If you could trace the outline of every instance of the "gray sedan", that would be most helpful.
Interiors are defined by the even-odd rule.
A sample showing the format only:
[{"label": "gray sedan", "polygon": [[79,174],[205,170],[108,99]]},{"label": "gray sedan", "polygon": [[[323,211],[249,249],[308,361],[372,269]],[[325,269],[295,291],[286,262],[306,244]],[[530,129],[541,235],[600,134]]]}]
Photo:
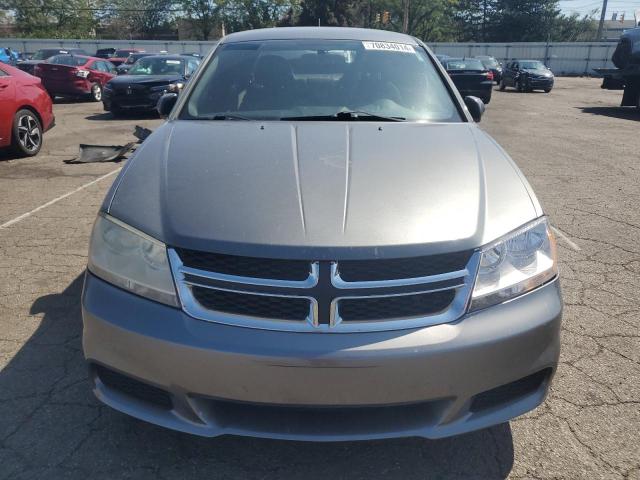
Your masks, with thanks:
[{"label": "gray sedan", "polygon": [[554,240],[548,220],[526,179],[502,148],[477,126],[484,108],[479,98],[462,98],[433,54],[416,38],[387,31],[313,27],[246,31],[224,37],[181,93],[162,96],[158,108],[169,119],[142,144],[109,191],[94,225],[83,298],[84,350],[98,398],[117,410],[165,427],[204,436],[228,434],[319,441],[419,436],[438,439],[501,423],[537,407],[544,399],[557,366],[562,305]]}]

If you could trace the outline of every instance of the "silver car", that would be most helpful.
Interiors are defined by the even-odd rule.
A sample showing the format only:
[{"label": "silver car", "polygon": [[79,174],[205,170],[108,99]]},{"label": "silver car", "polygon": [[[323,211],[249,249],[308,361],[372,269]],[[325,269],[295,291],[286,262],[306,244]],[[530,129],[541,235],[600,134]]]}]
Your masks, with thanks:
[{"label": "silver car", "polygon": [[434,55],[416,38],[386,31],[336,28],[285,28],[241,32],[223,38],[179,96],[166,93],[158,107],[169,119],[140,146],[109,191],[94,225],[83,297],[84,348],[97,398],[119,411],[168,428],[210,437],[226,434],[319,441],[418,436],[436,439],[498,424],[533,409],[544,400],[557,365],[562,306],[554,237],[539,203],[523,175],[502,148],[476,125],[483,107],[478,98],[461,98]]}]

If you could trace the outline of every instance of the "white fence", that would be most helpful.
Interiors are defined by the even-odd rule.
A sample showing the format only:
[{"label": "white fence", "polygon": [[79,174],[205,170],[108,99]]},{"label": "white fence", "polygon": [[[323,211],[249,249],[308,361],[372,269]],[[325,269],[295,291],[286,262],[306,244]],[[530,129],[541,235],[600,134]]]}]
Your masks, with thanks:
[{"label": "white fence", "polygon": [[[576,75],[593,74],[593,68],[613,68],[611,58],[617,43],[607,42],[541,43],[428,43],[435,53],[453,56],[491,55],[503,63],[515,59],[530,59],[541,60],[558,75]],[[9,47],[20,52],[34,52],[42,48],[81,48],[91,54],[99,48],[113,47],[118,48],[136,48],[151,52],[166,51],[172,53],[181,53],[196,52],[206,54],[215,46],[215,42],[190,41],[103,40],[66,40],[44,39],[18,39],[0,38],[0,47]]]}]

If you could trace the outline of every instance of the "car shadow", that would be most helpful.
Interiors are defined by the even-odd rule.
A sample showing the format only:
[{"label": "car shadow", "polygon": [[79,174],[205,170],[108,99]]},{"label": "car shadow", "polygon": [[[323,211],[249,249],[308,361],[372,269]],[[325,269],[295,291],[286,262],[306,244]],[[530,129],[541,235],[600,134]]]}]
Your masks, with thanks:
[{"label": "car shadow", "polygon": [[88,98],[82,97],[64,97],[56,96],[52,101],[53,104],[60,105],[68,104],[85,103],[97,103],[92,100]]},{"label": "car shadow", "polygon": [[[80,301],[83,279],[81,274],[61,292],[42,296],[31,304],[30,315],[43,315],[38,329],[0,372],[0,445],[16,456],[3,457],[6,472],[19,471],[26,479],[31,476],[58,478],[137,478],[152,471],[154,475],[144,478],[210,478],[213,472],[219,472],[221,477],[269,478],[285,479],[337,477],[342,478],[389,478],[394,479],[455,478],[504,479],[510,474],[514,461],[513,440],[509,424],[502,424],[489,429],[438,441],[413,438],[378,441],[319,443],[282,441],[225,436],[212,439],[192,436],[168,430],[128,417],[100,404],[92,395],[81,347],[82,325]],[[137,474],[130,469],[138,465],[141,469]]]},{"label": "car shadow", "polygon": [[20,157],[16,155],[11,151],[9,147],[2,147],[4,148],[0,148],[0,162],[19,159]]},{"label": "car shadow", "polygon": [[591,106],[589,107],[577,107],[584,113],[626,120],[640,121],[640,111],[634,107],[624,107],[602,106]]},{"label": "car shadow", "polygon": [[95,121],[122,121],[135,120],[158,119],[158,114],[154,111],[141,111],[139,112],[133,111],[129,112],[123,112],[116,116],[109,112],[105,112],[89,115],[85,117],[86,120]]},{"label": "car shadow", "polygon": [[521,92],[514,88],[507,87],[505,90],[500,90],[498,86],[494,87],[494,91],[497,91],[503,93],[507,93],[528,94],[545,94],[547,93],[541,90],[534,90],[526,92]]}]

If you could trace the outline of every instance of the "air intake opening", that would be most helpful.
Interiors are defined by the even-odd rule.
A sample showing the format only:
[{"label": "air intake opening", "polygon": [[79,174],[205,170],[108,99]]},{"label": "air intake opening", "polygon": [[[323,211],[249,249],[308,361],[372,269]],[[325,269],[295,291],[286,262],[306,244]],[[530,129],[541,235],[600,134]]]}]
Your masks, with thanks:
[{"label": "air intake opening", "polygon": [[92,365],[97,376],[104,385],[119,392],[147,403],[152,404],[163,409],[170,410],[174,407],[169,393],[159,388],[144,383],[100,365]]},{"label": "air intake opening", "polygon": [[548,368],[518,380],[481,393],[474,397],[470,409],[474,413],[481,411],[491,409],[523,398],[537,391],[541,386],[550,376],[552,372],[552,368]]}]

